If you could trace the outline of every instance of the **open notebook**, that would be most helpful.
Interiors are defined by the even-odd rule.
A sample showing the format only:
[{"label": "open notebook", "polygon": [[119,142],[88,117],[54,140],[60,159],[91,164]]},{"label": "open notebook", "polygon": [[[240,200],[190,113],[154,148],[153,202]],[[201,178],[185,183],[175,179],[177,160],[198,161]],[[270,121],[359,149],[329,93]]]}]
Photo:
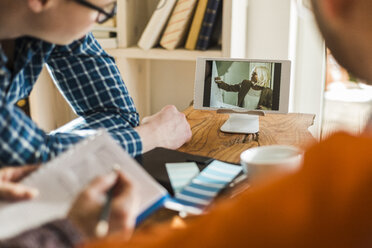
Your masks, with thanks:
[{"label": "open notebook", "polygon": [[140,204],[138,210],[137,223],[141,221],[157,208],[163,205],[163,203],[168,197],[167,191],[158,183],[135,161],[105,132],[100,131],[99,134],[78,144],[72,149],[66,152],[50,162],[44,165],[37,171],[22,181],[22,183],[39,189],[40,193],[39,197],[33,200],[24,202],[0,205],[0,239],[9,237],[52,220],[65,217],[72,203],[81,190],[94,178],[99,175],[103,175],[111,172],[118,165],[125,173],[128,179],[133,184],[133,189],[140,197]]}]

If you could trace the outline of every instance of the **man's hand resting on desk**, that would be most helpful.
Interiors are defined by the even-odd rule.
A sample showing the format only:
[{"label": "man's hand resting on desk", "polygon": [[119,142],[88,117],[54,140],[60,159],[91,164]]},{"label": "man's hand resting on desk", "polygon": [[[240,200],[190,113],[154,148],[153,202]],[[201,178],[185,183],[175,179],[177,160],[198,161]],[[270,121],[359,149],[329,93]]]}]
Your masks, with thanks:
[{"label": "man's hand resting on desk", "polygon": [[138,203],[138,199],[134,193],[130,184],[121,171],[104,176],[96,177],[88,186],[77,198],[71,208],[68,214],[68,219],[84,234],[86,239],[92,239],[96,238],[96,228],[101,211],[105,201],[106,192],[115,184],[115,188],[112,200],[110,213],[108,234],[118,234],[121,238],[128,239],[131,237],[135,225],[136,215],[136,211]]},{"label": "man's hand resting on desk", "polygon": [[38,166],[23,166],[21,167],[7,167],[0,169],[0,201],[14,201],[30,199],[36,196],[38,193],[37,189],[31,188],[18,183],[22,179],[27,176],[38,168]]},{"label": "man's hand resting on desk", "polygon": [[183,144],[191,139],[192,133],[189,125],[184,114],[178,111],[175,106],[170,105],[164,107],[161,111],[151,116],[144,118],[140,126],[136,128],[141,138],[143,146],[143,152],[148,151],[156,147],[162,147],[172,149],[176,149],[182,146]]}]

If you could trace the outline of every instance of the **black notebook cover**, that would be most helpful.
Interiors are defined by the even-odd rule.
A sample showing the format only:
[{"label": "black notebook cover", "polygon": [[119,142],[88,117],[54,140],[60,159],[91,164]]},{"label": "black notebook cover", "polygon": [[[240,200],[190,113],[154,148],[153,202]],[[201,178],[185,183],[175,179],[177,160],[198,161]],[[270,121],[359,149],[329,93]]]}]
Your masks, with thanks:
[{"label": "black notebook cover", "polygon": [[174,196],[174,194],[168,175],[165,165],[165,163],[191,162],[196,162],[199,169],[201,171],[211,162],[215,160],[209,157],[199,156],[177,151],[164,148],[156,148],[141,155],[136,156],[135,158],[151,176],[153,176],[162,186],[166,188],[171,195]]}]

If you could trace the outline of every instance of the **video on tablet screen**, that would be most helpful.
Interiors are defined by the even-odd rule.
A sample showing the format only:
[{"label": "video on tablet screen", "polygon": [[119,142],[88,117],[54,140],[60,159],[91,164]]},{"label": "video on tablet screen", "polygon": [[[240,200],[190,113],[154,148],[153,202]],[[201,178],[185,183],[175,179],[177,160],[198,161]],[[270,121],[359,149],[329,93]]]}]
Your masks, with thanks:
[{"label": "video on tablet screen", "polygon": [[203,107],[222,108],[240,108],[248,110],[279,110],[279,104],[281,72],[282,63],[265,62],[231,61],[222,61],[206,60],[205,69]]}]

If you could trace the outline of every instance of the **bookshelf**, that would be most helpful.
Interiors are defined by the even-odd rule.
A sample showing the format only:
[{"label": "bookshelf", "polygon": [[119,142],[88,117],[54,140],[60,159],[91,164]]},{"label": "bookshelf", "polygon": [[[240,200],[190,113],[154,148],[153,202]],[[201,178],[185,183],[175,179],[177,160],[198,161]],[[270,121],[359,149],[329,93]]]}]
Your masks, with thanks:
[{"label": "bookshelf", "polygon": [[[118,34],[118,46],[117,51],[110,50],[113,55],[118,54],[122,57],[126,57],[125,52],[129,53],[128,58],[136,58],[143,59],[147,55],[149,55],[149,59],[152,59],[153,54],[161,55],[161,59],[165,59],[167,52],[172,60],[172,52],[182,56],[179,60],[183,59],[188,60],[200,52],[200,56],[230,56],[231,52],[231,45],[235,42],[231,39],[236,38],[245,40],[246,30],[239,29],[239,27],[233,26],[234,22],[243,15],[243,17],[246,13],[248,5],[248,0],[222,0],[223,8],[222,45],[220,48],[213,48],[208,51],[191,51],[181,48],[174,51],[166,51],[165,49],[153,48],[148,51],[144,51],[136,46],[137,43],[144,29],[157,5],[157,1],[151,0],[126,0],[118,2],[117,26]],[[164,50],[164,54],[159,52],[159,50]],[[240,26],[245,27],[244,22]],[[234,15],[239,17],[234,19]],[[245,51],[244,46],[241,50]],[[233,14],[233,8],[235,13]],[[240,13],[235,12],[240,11]]]},{"label": "bookshelf", "polygon": [[107,49],[106,51],[113,56],[117,58],[136,59],[164,60],[187,61],[195,61],[197,57],[203,56],[204,57],[222,57],[222,51],[217,49],[213,49],[206,51],[191,51],[184,49],[177,49],[173,51],[168,51],[164,49],[160,48],[155,48],[148,50],[143,50],[137,47],[129,47],[131,48],[119,49]]},{"label": "bookshelf", "polygon": [[97,25],[94,26],[92,30],[93,35],[94,35],[101,45],[103,47],[108,48],[106,49],[113,48],[111,49],[119,47],[118,46],[117,31],[118,31],[116,23],[117,23],[116,18],[117,17],[114,17],[103,24]]},{"label": "bookshelf", "polygon": [[[245,56],[246,46],[246,17],[248,6],[248,0],[222,0],[222,30],[221,45],[206,51],[192,51],[181,48],[171,51],[160,48],[155,48],[148,50],[142,50],[136,45],[152,14],[157,7],[158,1],[152,0],[118,0],[118,6],[116,20],[116,39],[105,39],[98,38],[98,40],[108,53],[114,57],[128,89],[133,98],[141,117],[155,113],[168,104],[174,104],[180,111],[189,106],[193,98],[196,57],[233,57],[240,58]],[[74,115],[70,113],[59,113],[48,117],[48,121],[40,114],[44,104],[38,104],[39,99],[37,91],[45,92],[41,85],[33,94],[31,106],[35,110],[30,112],[37,123],[43,128],[43,123],[59,123],[54,128],[69,121]],[[62,104],[68,106],[61,97],[58,103],[54,103],[59,109]],[[40,79],[46,81],[46,69]],[[57,87],[46,86],[50,90],[55,91]],[[48,124],[46,129],[50,130],[54,127]],[[38,83],[43,86],[48,83]],[[56,95],[54,91],[49,95]]]},{"label": "bookshelf", "polygon": [[117,31],[118,29],[118,47],[115,49],[108,49],[107,52],[113,56],[116,60],[141,116],[152,114],[158,111],[166,104],[174,104],[181,110],[187,107],[193,99],[193,91],[195,68],[195,62],[197,57],[244,57],[246,48],[245,40],[247,31],[244,23],[239,25],[239,22],[246,17],[248,5],[248,0],[222,0],[222,33],[221,46],[212,48],[206,51],[200,51],[196,50],[192,51],[182,48],[178,48],[172,51],[157,47],[149,50],[143,50],[137,47],[137,43],[159,1],[149,0],[126,0],[118,2]]}]

